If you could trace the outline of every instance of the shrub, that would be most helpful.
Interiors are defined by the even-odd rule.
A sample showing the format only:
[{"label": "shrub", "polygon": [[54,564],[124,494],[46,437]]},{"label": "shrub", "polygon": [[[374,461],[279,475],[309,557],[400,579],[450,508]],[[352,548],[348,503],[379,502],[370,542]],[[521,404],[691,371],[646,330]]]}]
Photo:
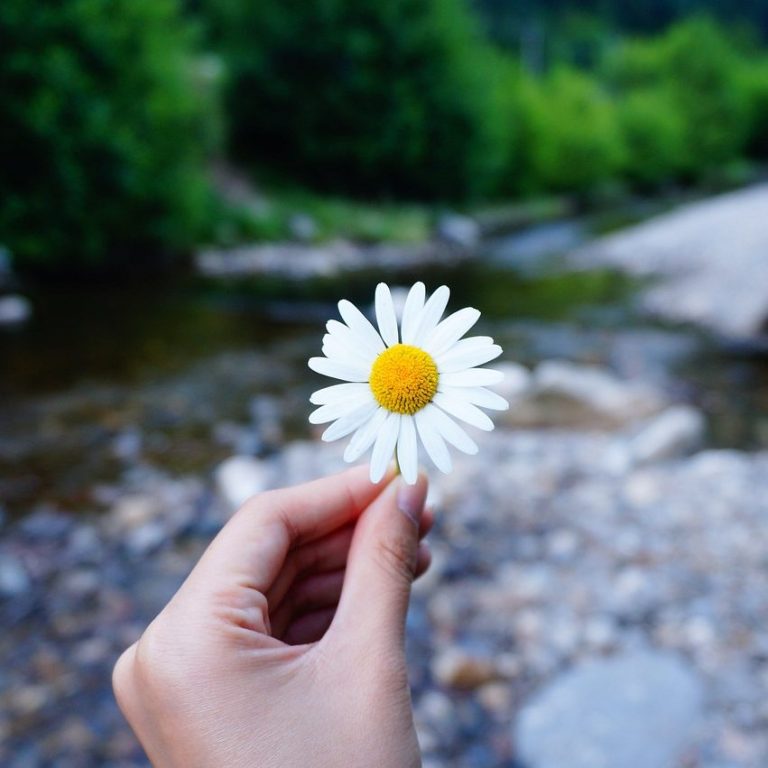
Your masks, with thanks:
[{"label": "shrub", "polygon": [[746,99],[749,106],[747,126],[747,150],[751,156],[763,159],[768,158],[768,58],[764,57],[754,60],[744,69],[742,82]]},{"label": "shrub", "polygon": [[213,44],[219,47],[229,67],[229,111],[232,122],[232,149],[237,156],[284,171],[330,191],[437,198],[461,197],[480,193],[492,186],[503,159],[502,108],[495,85],[494,55],[484,42],[463,0],[281,0],[203,0],[203,14],[212,31]]},{"label": "shrub", "polygon": [[708,174],[711,169],[739,157],[746,143],[749,105],[740,82],[743,60],[734,39],[709,19],[699,17],[677,24],[661,37],[649,40],[635,40],[622,45],[608,67],[608,76],[613,86],[624,93],[637,89],[660,88],[663,93],[664,108],[676,114],[683,127],[684,154],[681,159],[681,167],[688,177],[699,177]]},{"label": "shrub", "polygon": [[678,176],[684,166],[686,156],[685,143],[685,125],[672,97],[668,90],[658,87],[631,90],[618,104],[618,116],[624,144],[626,149],[622,171],[628,180],[643,188],[655,186]]},{"label": "shrub", "polygon": [[207,191],[203,173],[204,148],[211,141],[210,98],[191,57],[192,41],[174,0],[72,0],[68,2],[35,4],[33,10],[25,0],[4,0],[0,5],[0,206],[0,235],[23,264],[74,267],[121,264],[151,254],[187,246],[203,223]]},{"label": "shrub", "polygon": [[586,192],[614,177],[622,162],[623,148],[614,105],[595,80],[574,70],[558,69],[542,81],[530,80],[523,84],[522,101],[523,108],[520,118],[524,125],[522,142],[527,159],[522,174],[527,180],[524,184],[528,191],[549,190],[571,192]]}]

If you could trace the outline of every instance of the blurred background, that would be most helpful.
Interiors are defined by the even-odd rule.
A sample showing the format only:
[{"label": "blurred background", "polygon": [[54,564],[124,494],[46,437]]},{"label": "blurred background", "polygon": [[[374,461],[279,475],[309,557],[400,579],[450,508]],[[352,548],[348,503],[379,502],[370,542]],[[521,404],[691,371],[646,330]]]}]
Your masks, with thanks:
[{"label": "blurred background", "polygon": [[503,344],[504,393],[512,405],[492,434],[480,434],[481,458],[456,458],[452,475],[432,474],[434,567],[416,589],[408,626],[409,663],[424,765],[540,768],[743,768],[768,765],[768,188],[768,5],[752,0],[474,0],[62,0],[36,3],[2,0],[0,21],[0,764],[14,768],[148,765],[112,700],[109,678],[114,660],[164,604],[233,509],[249,494],[340,470],[342,446],[318,446],[318,433],[307,423],[308,395],[322,383],[306,366],[342,296],[369,308],[375,283],[450,285],[452,309],[471,304],[484,312],[479,328]]}]

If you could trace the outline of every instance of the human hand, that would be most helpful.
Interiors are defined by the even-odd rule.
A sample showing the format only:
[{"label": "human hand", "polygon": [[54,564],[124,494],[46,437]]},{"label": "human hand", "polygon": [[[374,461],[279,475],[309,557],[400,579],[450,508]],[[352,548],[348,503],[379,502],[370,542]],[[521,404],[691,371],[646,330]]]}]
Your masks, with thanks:
[{"label": "human hand", "polygon": [[391,476],[378,485],[370,484],[365,466],[295,488],[266,492],[249,500],[220,532],[177,593],[142,635],[117,661],[113,682],[119,705],[156,768],[282,768],[311,766],[315,768],[411,768],[422,765],[412,716],[404,650],[404,627],[412,580],[429,566],[429,550],[418,541],[431,528],[432,516],[423,510],[427,483],[423,477],[412,487]]}]

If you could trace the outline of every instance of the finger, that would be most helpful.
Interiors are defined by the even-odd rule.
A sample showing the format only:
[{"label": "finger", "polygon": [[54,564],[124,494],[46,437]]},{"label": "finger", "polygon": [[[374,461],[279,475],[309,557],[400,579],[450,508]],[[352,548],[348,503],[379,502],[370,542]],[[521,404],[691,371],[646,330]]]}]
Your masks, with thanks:
[{"label": "finger", "polygon": [[414,579],[417,579],[425,573],[430,567],[432,560],[432,556],[431,551],[427,542],[420,542],[417,552],[417,560],[415,570]]},{"label": "finger", "polygon": [[[274,614],[288,591],[295,582],[313,573],[321,573],[340,569],[345,566],[354,530],[351,524],[316,541],[305,544],[289,552],[283,566],[272,587],[268,590],[267,597],[270,614]],[[434,524],[434,511],[427,507],[423,514],[419,530],[420,539],[428,534]]]},{"label": "finger", "polygon": [[345,566],[354,528],[348,525],[314,542],[308,543],[290,551],[279,574],[267,593],[267,597],[270,613],[274,613],[293,584],[311,574],[338,570]]},{"label": "finger", "polygon": [[357,519],[359,515],[382,491],[387,484],[372,485],[369,480],[367,467],[360,466],[340,474],[295,487],[263,493],[246,502],[225,526],[202,557],[191,577],[196,587],[208,594],[224,585],[238,584],[256,592],[266,593],[280,571],[290,547],[317,539]]},{"label": "finger", "polygon": [[344,569],[333,572],[314,575],[298,583],[288,592],[280,606],[270,616],[273,637],[280,638],[288,625],[298,617],[321,608],[334,607],[338,604],[342,589],[345,573]]},{"label": "finger", "polygon": [[[306,579],[290,591],[288,600],[270,616],[273,637],[283,639],[292,626],[304,616],[322,611],[325,616],[325,608],[335,610],[341,594],[346,571],[341,570],[335,573],[326,573]],[[431,563],[431,553],[427,543],[423,542],[418,546],[415,579],[417,579],[427,571]],[[302,642],[311,642],[309,639]]]},{"label": "finger", "polygon": [[427,489],[427,480],[421,475],[414,486],[406,485],[400,478],[393,481],[370,505],[361,516],[357,524],[347,563],[347,577],[331,632],[355,636],[363,644],[377,645],[381,643],[402,645],[407,607],[418,560],[419,522],[422,515]]},{"label": "finger", "polygon": [[289,645],[297,645],[317,642],[323,637],[334,619],[336,607],[319,610],[303,616],[299,618],[290,625],[285,632],[282,641]]},{"label": "finger", "polygon": [[433,528],[435,520],[435,514],[434,509],[430,506],[426,506],[423,511],[419,524],[419,535],[420,539],[426,536]]}]

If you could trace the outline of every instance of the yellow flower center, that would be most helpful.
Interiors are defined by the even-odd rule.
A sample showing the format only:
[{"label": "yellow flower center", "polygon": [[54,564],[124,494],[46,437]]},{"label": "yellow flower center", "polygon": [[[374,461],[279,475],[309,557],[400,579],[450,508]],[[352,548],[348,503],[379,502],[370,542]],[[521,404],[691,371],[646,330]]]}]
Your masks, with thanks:
[{"label": "yellow flower center", "polygon": [[438,384],[438,369],[432,357],[426,352],[414,346],[405,344],[397,344],[387,349],[378,356],[374,362],[370,373],[369,384],[376,400],[383,407],[392,412],[412,415],[424,408],[431,401],[437,390]]}]

